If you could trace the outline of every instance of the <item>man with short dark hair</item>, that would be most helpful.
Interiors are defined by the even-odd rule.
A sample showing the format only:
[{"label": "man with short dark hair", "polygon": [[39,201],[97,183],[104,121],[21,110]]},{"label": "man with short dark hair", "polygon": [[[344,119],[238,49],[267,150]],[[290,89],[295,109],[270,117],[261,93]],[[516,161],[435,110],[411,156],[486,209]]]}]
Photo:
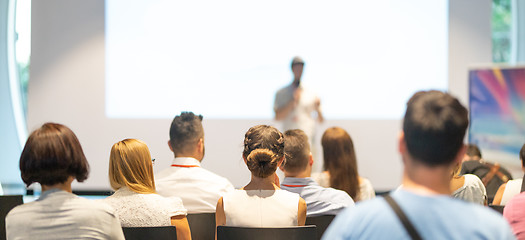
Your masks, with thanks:
[{"label": "man with short dark hair", "polygon": [[325,215],[335,215],[347,206],[354,206],[354,202],[350,196],[345,192],[331,188],[325,188],[320,186],[310,177],[313,163],[313,158],[310,149],[308,138],[302,130],[296,129],[286,131],[284,135],[285,142],[285,146],[284,150],[286,158],[286,163],[279,168],[284,172],[285,177],[281,184],[282,189],[299,194],[305,201],[307,205],[307,217]]},{"label": "man with short dark hair", "polygon": [[486,189],[487,199],[488,197],[488,203],[490,203],[499,205],[499,200],[496,200],[496,195],[500,187],[507,182],[513,178],[510,172],[498,163],[491,163],[484,161],[480,150],[478,146],[474,144],[467,144],[466,152],[464,156],[462,165],[460,175],[468,174],[472,174],[478,176],[481,180]]},{"label": "man with short dark hair", "polygon": [[[317,94],[308,88],[304,87],[301,80],[304,66],[305,64],[302,58],[298,57],[293,57],[291,64],[291,68],[294,78],[291,84],[280,89],[275,95],[274,106],[275,120],[282,121],[284,130],[295,129],[302,129],[312,141],[314,138],[316,122],[323,122],[324,118],[321,110],[320,99]],[[316,118],[311,115],[315,112]]]},{"label": "man with short dark hair", "polygon": [[399,139],[399,149],[404,165],[403,184],[401,188],[383,198],[378,198],[362,203],[355,208],[341,212],[332,223],[323,237],[323,239],[481,239],[514,239],[510,227],[500,214],[486,207],[451,198],[450,179],[454,166],[461,162],[465,151],[463,140],[468,124],[468,118],[467,109],[459,103],[457,99],[448,94],[437,91],[417,92],[408,102],[402,130]]},{"label": "man with short dark hair", "polygon": [[466,152],[464,157],[463,161],[468,161],[473,160],[477,161],[481,160],[482,157],[481,152],[477,145],[473,144],[467,144]]},{"label": "man with short dark hair", "polygon": [[202,124],[203,117],[190,112],[183,112],[173,119],[170,129],[170,139],[167,144],[175,157],[170,168],[164,170],[157,174],[155,180],[157,193],[166,197],[176,196],[182,199],[184,207],[191,213],[215,212],[216,205],[219,198],[227,192],[234,189],[233,185],[225,178],[219,176],[201,167],[201,162],[205,154],[204,141],[204,132]]}]

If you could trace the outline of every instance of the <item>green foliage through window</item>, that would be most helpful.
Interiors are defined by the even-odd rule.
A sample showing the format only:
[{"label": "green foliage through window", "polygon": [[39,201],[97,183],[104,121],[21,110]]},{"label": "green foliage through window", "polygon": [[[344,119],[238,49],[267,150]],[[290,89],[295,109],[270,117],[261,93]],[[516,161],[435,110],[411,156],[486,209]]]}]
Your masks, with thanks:
[{"label": "green foliage through window", "polygon": [[511,25],[512,21],[511,8],[511,0],[493,0],[492,5],[492,46],[493,62],[501,63],[510,62],[511,44]]}]

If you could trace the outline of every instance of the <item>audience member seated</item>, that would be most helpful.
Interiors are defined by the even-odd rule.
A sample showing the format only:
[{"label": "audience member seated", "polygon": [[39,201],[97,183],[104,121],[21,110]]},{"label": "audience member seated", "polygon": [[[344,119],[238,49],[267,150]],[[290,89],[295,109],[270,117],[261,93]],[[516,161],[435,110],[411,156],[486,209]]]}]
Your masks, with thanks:
[{"label": "audience member seated", "polygon": [[512,178],[511,174],[504,168],[497,163],[492,164],[487,162],[483,160],[480,149],[476,145],[472,144],[468,144],[467,149],[463,161],[460,175],[467,174],[473,174],[479,177],[482,181],[486,189],[489,204],[492,203],[496,193],[499,188],[501,184],[505,183]]},{"label": "audience member seated", "polygon": [[245,135],[244,142],[244,148],[242,156],[248,168],[251,172],[251,180],[244,188],[230,192],[220,198],[217,204],[216,219],[217,226],[224,225],[228,226],[251,227],[280,227],[304,225],[306,217],[306,205],[304,200],[298,194],[279,189],[278,178],[276,174],[276,169],[282,164],[285,159],[284,154],[284,137],[276,128],[265,125],[259,125],[249,129]]},{"label": "audience member seated", "polygon": [[[502,184],[496,193],[492,204],[495,205],[506,205],[509,200],[520,193],[521,192],[523,187],[522,183],[524,178],[519,178],[521,179],[510,180],[506,183]],[[522,164],[522,170],[525,174],[525,144],[524,144],[521,149],[519,155],[520,160]]]},{"label": "audience member seated", "polygon": [[[399,134],[398,147],[404,166],[403,179],[401,188],[383,197],[357,204],[355,208],[344,210],[336,217],[323,236],[323,239],[477,239],[515,239],[509,225],[500,214],[486,207],[455,199],[450,197],[450,176],[455,166],[461,162],[465,151],[463,141],[468,124],[468,113],[466,108],[455,98],[446,93],[436,91],[416,92],[408,102],[403,123],[403,131]],[[401,220],[403,215],[407,216],[405,222]],[[413,231],[408,230],[408,226],[413,226]]]},{"label": "audience member seated", "polygon": [[20,169],[23,182],[28,186],[34,183],[40,183],[43,192],[39,198],[35,201],[18,206],[11,210],[6,218],[6,227],[7,239],[124,239],[121,226],[113,210],[109,205],[78,197],[72,193],[71,183],[76,179],[80,183],[88,178],[89,166],[80,144],[74,133],[64,125],[53,123],[46,123],[38,129],[32,132],[27,141],[20,157]]},{"label": "audience member seated", "polygon": [[107,203],[114,208],[121,223],[122,227],[146,227],[167,226],[171,225],[176,226],[177,235],[177,239],[191,239],[190,232],[186,216],[186,211],[180,198],[174,197],[165,198],[157,194],[156,195],[151,155],[147,146],[144,142],[134,139],[126,139],[113,145],[110,153],[109,172],[110,185],[116,192],[102,201]]},{"label": "audience member seated", "polygon": [[354,202],[350,196],[345,192],[331,188],[325,188],[320,186],[310,177],[314,161],[310,149],[309,141],[307,135],[301,130],[287,130],[284,135],[285,143],[284,151],[286,158],[286,162],[279,167],[284,173],[285,177],[281,184],[281,189],[299,194],[305,201],[307,205],[307,216],[310,217],[324,215],[335,215],[344,208],[350,206],[354,206]]},{"label": "audience member seated", "polygon": [[455,198],[464,200],[470,202],[477,203],[483,205],[487,205],[487,197],[485,187],[479,178],[475,175],[471,174],[459,175],[461,168],[461,162],[458,162],[456,165],[452,175],[451,183],[450,183],[452,195]]},{"label": "audience member seated", "polygon": [[504,209],[503,214],[504,218],[508,221],[511,226],[516,238],[521,240],[525,239],[525,210],[524,212],[525,206],[525,192],[523,192],[510,199]]},{"label": "audience member seated", "polygon": [[176,196],[181,198],[185,207],[189,213],[206,213],[215,212],[216,203],[221,196],[230,191],[234,190],[233,185],[225,178],[217,175],[201,167],[201,161],[203,160],[205,151],[204,144],[204,132],[202,124],[202,115],[197,115],[191,112],[182,112],[181,115],[175,117],[172,122],[170,130],[170,138],[168,145],[175,157],[170,168],[164,170],[157,174],[155,178],[157,189],[157,193],[166,197]]},{"label": "audience member seated", "polygon": [[371,199],[375,197],[375,192],[370,181],[363,177],[359,176],[355,151],[353,142],[350,136],[344,129],[337,127],[327,128],[322,137],[321,142],[323,148],[324,164],[324,171],[319,174],[313,174],[313,178],[323,187],[330,187],[345,191],[351,196],[354,201],[359,201]]}]

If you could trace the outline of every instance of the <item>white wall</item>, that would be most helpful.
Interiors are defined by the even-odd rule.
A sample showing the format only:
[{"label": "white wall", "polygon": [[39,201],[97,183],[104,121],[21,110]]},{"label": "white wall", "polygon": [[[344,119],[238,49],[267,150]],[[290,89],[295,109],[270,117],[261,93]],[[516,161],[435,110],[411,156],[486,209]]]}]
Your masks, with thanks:
[{"label": "white wall", "polygon": [[485,65],[492,62],[491,19],[491,0],[453,0],[449,2],[449,91],[460,99],[463,104],[468,105],[468,68],[474,66],[481,64]]},{"label": "white wall", "polygon": [[[172,156],[167,146],[168,132],[171,119],[148,119],[140,120],[118,119],[106,119],[104,112],[104,1],[60,0],[32,1],[32,56],[31,79],[29,87],[29,98],[28,127],[30,131],[47,121],[61,122],[72,128],[79,138],[91,166],[91,175],[85,184],[74,185],[78,189],[92,189],[109,188],[107,177],[107,164],[112,144],[124,138],[132,137],[144,140],[149,146],[153,156],[156,160],[156,171],[169,166]],[[450,3],[450,33],[449,40],[450,48],[449,81],[450,91],[458,96],[466,103],[466,95],[467,65],[471,62],[490,62],[490,8],[491,4],[489,0],[457,0]],[[327,127],[336,125],[345,128],[353,138],[356,146],[360,174],[369,178],[377,190],[386,190],[394,188],[401,182],[402,165],[396,149],[397,135],[401,126],[401,120],[347,120],[333,121],[329,120],[319,128],[319,134]],[[241,159],[242,142],[245,131],[255,124],[272,124],[271,120],[212,120],[205,117],[204,124],[205,130],[206,156],[203,162],[204,167],[228,178],[238,187],[248,182],[249,174]],[[343,111],[352,111],[347,105],[341,107]]]}]

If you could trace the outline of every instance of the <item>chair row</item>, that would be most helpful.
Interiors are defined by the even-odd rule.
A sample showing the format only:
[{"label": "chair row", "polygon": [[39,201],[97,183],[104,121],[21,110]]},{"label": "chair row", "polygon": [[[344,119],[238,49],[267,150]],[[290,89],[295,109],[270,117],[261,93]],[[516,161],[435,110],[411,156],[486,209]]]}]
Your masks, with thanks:
[{"label": "chair row", "polygon": [[[243,240],[245,239],[260,240],[272,239],[277,240],[315,240],[317,236],[317,231],[316,226],[311,225],[309,226],[283,227],[279,228],[255,228],[241,227],[219,226],[217,229],[217,240]],[[172,226],[165,226],[163,227],[139,227],[123,228],[124,235],[127,240],[163,239],[164,240],[177,240],[176,227]]]},{"label": "chair row", "polygon": [[[218,229],[218,239],[244,239],[242,238],[231,238],[234,236],[252,236],[248,239],[283,239],[289,240],[296,239],[321,239],[322,235],[335,216],[331,215],[325,215],[327,216],[307,217],[306,222],[307,227],[275,228],[244,228],[220,226]],[[199,214],[188,214],[187,218],[191,231],[192,239],[201,240],[215,240],[215,213],[201,213]],[[175,227],[170,226],[166,227],[138,228],[123,228],[126,239],[151,239],[156,236],[154,239],[176,239],[176,234]],[[0,196],[0,213],[1,225],[0,240],[6,239],[5,226],[5,217],[12,208],[23,203],[23,199],[20,194],[15,196]],[[284,238],[280,238],[280,236],[287,236]],[[259,236],[264,238],[256,238]],[[301,236],[309,236],[304,238]]]}]

